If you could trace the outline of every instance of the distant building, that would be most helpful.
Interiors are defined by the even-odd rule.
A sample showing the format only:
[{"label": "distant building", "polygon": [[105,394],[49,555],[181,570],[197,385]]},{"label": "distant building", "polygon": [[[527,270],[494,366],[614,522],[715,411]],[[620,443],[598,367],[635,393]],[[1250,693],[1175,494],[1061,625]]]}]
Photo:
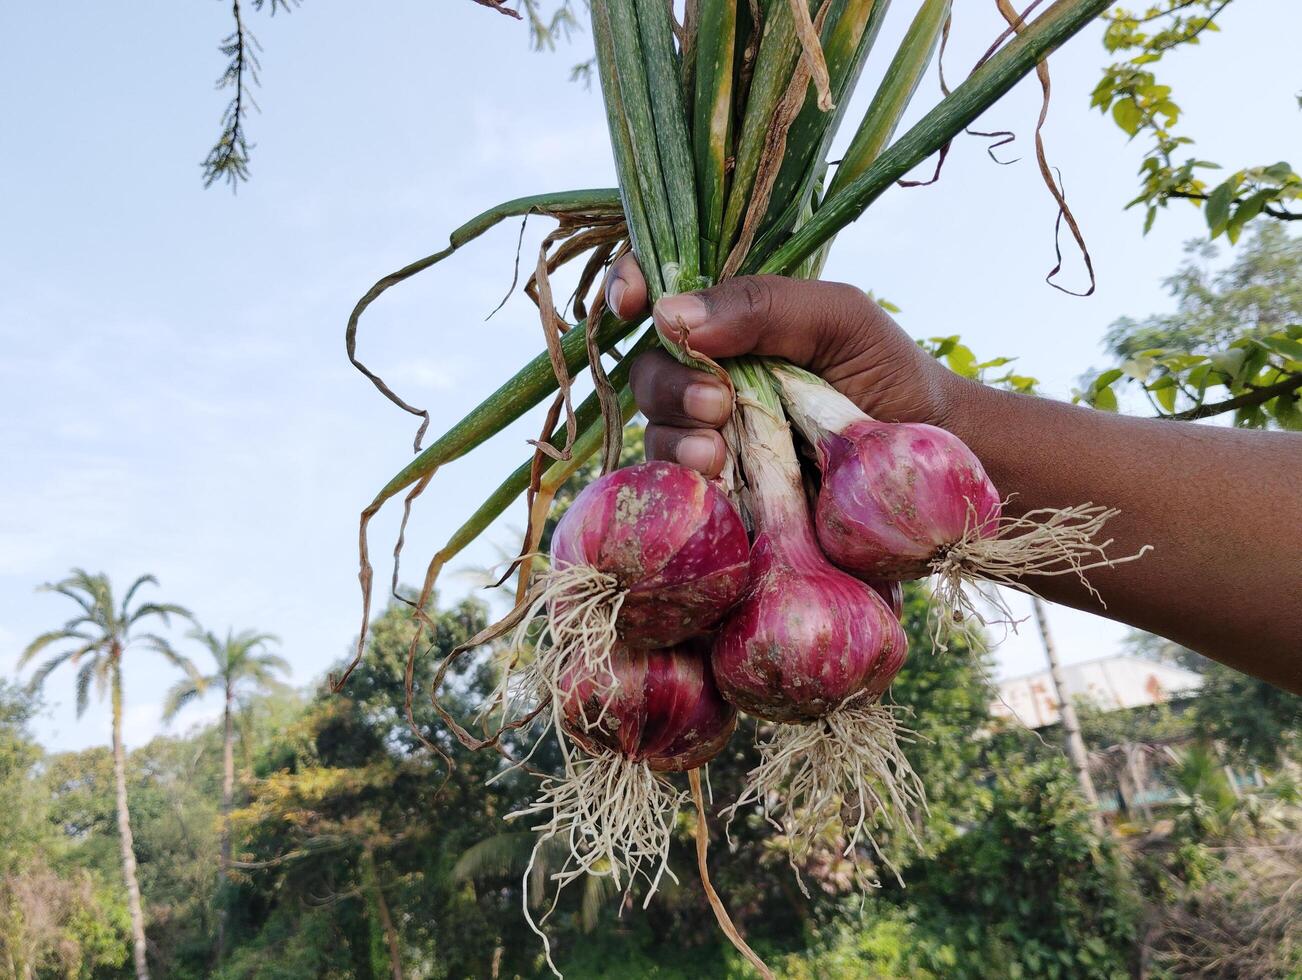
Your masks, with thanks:
[{"label": "distant building", "polygon": [[[1136,708],[1195,696],[1202,683],[1201,675],[1177,666],[1133,656],[1119,655],[1070,665],[1062,668],[1067,698],[1087,699],[1098,708],[1107,711]],[[991,713],[997,719],[1017,720],[1027,728],[1038,729],[1057,724],[1060,720],[1058,701],[1049,670],[1001,681],[998,685],[999,697],[991,704]]]}]

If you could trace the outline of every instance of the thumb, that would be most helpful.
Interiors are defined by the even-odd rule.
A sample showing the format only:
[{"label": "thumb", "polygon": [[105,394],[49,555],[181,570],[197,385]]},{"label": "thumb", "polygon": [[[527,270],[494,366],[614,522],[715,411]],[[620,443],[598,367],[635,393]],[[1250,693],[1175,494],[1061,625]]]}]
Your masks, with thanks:
[{"label": "thumb", "polygon": [[665,342],[681,345],[685,342],[694,351],[714,359],[752,354],[779,357],[818,373],[853,360],[881,342],[883,333],[900,332],[889,316],[861,290],[848,284],[767,276],[733,277],[706,290],[663,297],[654,307],[652,317]]}]

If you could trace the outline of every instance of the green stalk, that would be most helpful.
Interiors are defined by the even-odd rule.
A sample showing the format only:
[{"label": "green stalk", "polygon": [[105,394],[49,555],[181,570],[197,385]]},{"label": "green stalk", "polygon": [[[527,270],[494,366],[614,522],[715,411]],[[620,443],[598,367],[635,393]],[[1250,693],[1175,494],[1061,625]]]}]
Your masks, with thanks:
[{"label": "green stalk", "polygon": [[611,33],[614,73],[618,83],[620,100],[630,137],[634,173],[620,173],[620,183],[637,182],[645,206],[661,274],[648,282],[652,302],[659,300],[653,279],[663,277],[665,290],[672,289],[674,285],[664,271],[678,262],[677,243],[667,203],[668,197],[663,177],[637,19],[631,0],[596,0],[593,5],[594,13],[605,12],[608,16]]},{"label": "green stalk", "polygon": [[[385,501],[433,472],[439,467],[466,454],[513,422],[558,388],[548,353],[542,352],[455,425],[411,461],[382,488],[368,509],[376,509]],[[573,372],[588,364],[584,328],[581,323],[562,337],[562,348],[568,368]],[[597,346],[604,352],[638,326],[636,321],[624,322],[608,313],[603,316],[597,332]]]},{"label": "green stalk", "polygon": [[902,116],[932,60],[951,10],[951,0],[925,0],[909,28],[834,176],[828,195],[833,196],[851,180],[861,175],[888,145]]},{"label": "green stalk", "polygon": [[617,213],[622,203],[618,188],[601,188],[548,193],[523,197],[504,202],[480,213],[451,232],[448,245],[443,249],[410,264],[378,281],[359,301],[349,319],[347,333],[351,347],[361,313],[382,293],[392,286],[440,262],[506,219],[531,214],[544,214],[554,216],[576,213]]},{"label": "green stalk", "polygon": [[636,175],[636,164],[616,74],[610,23],[605,4],[593,4],[592,20],[598,70],[603,98],[631,244],[639,260],[650,291],[654,296],[664,291],[654,239]]},{"label": "green stalk", "polygon": [[735,243],[748,207],[770,123],[789,84],[801,49],[794,28],[791,11],[785,0],[769,5],[747,99],[740,137],[736,150],[732,181],[728,196],[718,254],[725,259]]},{"label": "green stalk", "polygon": [[726,164],[732,132],[732,108],[738,0],[701,0],[699,28],[696,43],[696,78],[693,133],[695,144],[696,184],[699,201],[702,273],[713,280],[724,260],[719,254],[727,185]]},{"label": "green stalk", "polygon": [[[492,494],[451,537],[434,559],[440,567],[469,545],[527,490],[532,470],[532,456],[506,478]],[[603,427],[598,399],[594,394],[587,397],[576,411],[576,419],[582,433],[572,446],[572,461],[556,461],[546,472],[554,480],[560,472],[557,468],[577,460],[576,470],[600,448]],[[610,382],[620,393],[621,413],[626,424],[636,412],[627,382],[632,363],[641,354],[653,349],[659,341],[655,330],[647,330],[610,374]],[[558,448],[564,445],[567,431],[562,423],[552,435],[548,443]]]},{"label": "green stalk", "polygon": [[830,114],[819,109],[816,92],[810,92],[788,133],[785,156],[773,189],[770,207],[756,239],[760,244],[770,231],[784,233],[794,226],[794,218],[811,198],[814,185],[825,166],[824,162],[849,104],[851,95],[875,41],[891,0],[845,0],[832,10],[821,36],[824,57],[828,67],[832,94],[836,107]]},{"label": "green stalk", "polygon": [[769,257],[752,268],[743,267],[743,272],[786,274],[855,219],[894,182],[954,138],[1053,51],[1107,9],[1110,0],[1058,0],[932,110],[874,162],[863,174],[846,185],[835,197],[829,197],[807,223]]},{"label": "green stalk", "polygon": [[780,419],[785,417],[777,389],[769,375],[767,368],[761,359],[754,357],[740,357],[731,359],[727,363],[727,368],[739,396],[743,395],[757,403]]},{"label": "green stalk", "polygon": [[[652,94],[651,105],[662,174],[677,245],[678,274],[675,282],[665,281],[666,291],[673,292],[697,288],[700,271],[699,232],[694,175],[686,113],[668,6],[664,0],[634,0],[638,20],[647,80]],[[618,4],[629,0],[612,0]]]}]

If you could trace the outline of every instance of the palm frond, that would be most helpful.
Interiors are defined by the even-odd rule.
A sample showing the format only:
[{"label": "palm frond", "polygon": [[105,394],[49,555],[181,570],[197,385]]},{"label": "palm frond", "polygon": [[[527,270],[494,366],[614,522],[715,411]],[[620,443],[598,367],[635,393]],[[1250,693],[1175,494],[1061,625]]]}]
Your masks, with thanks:
[{"label": "palm frond", "polygon": [[128,611],[132,599],[139,588],[146,584],[151,584],[155,586],[159,584],[157,578],[152,574],[145,574],[136,579],[128,589],[122,603],[120,616],[123,621],[129,621]]},{"label": "palm frond", "polygon": [[30,643],[20,654],[17,665],[18,669],[22,669],[39,653],[48,646],[63,640],[79,640],[89,642],[95,642],[92,637],[78,631],[65,627],[42,634]]},{"label": "palm frond", "polygon": [[72,659],[77,650],[69,650],[54,655],[43,663],[34,673],[28,683],[27,687],[28,693],[33,693],[40,689],[50,674],[64,663]]},{"label": "palm frond", "polygon": [[88,617],[96,618],[96,611],[93,600],[93,596],[89,592],[84,596],[77,591],[79,580],[76,576],[78,570],[74,570],[74,576],[56,583],[46,583],[39,587],[37,591],[47,591],[59,593],[78,603]]},{"label": "palm frond", "polygon": [[262,687],[269,687],[283,684],[281,679],[275,676],[278,673],[288,676],[293,672],[286,659],[278,655],[268,654],[259,658],[247,661],[240,678],[233,679],[247,679]]},{"label": "palm frond", "polygon": [[601,910],[610,898],[617,894],[618,888],[613,878],[607,875],[596,875],[588,874],[585,879],[581,902],[581,926],[585,933],[592,932],[597,926]]},{"label": "palm frond", "polygon": [[454,880],[461,881],[506,877],[522,873],[537,841],[537,834],[526,831],[497,834],[473,845],[463,853],[454,866],[452,874]]},{"label": "palm frond", "polygon": [[76,676],[76,715],[79,719],[84,715],[89,703],[90,685],[95,676],[97,660],[93,659],[86,661],[79,669]]},{"label": "palm frond", "polygon": [[190,679],[182,679],[173,686],[165,697],[162,714],[163,721],[168,725],[175,719],[176,715],[188,705],[201,697],[206,688],[207,678],[202,678],[203,684],[199,684]]},{"label": "palm frond", "polygon": [[132,625],[150,616],[158,616],[166,625],[170,625],[170,619],[173,615],[193,621],[193,614],[186,608],[177,604],[149,602],[141,604],[126,619],[127,625]]},{"label": "palm frond", "polygon": [[107,625],[114,622],[115,610],[112,594],[112,586],[107,574],[102,572],[93,574],[79,568],[74,568],[69,578],[62,582],[56,590],[70,595],[72,590],[81,590],[90,598],[93,608],[87,611],[93,616],[97,616]]}]

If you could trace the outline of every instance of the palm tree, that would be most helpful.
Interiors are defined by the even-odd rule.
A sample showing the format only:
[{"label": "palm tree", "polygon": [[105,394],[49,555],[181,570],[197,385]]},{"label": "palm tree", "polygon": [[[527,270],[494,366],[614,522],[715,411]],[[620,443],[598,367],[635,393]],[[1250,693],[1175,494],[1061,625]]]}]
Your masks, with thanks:
[{"label": "palm tree", "polygon": [[[234,722],[237,707],[247,703],[246,698],[255,691],[279,686],[278,672],[288,675],[291,667],[284,658],[267,650],[267,644],[279,642],[276,636],[249,630],[236,634],[229,630],[224,641],[210,631],[195,628],[187,635],[206,647],[215,665],[214,673],[204,676],[194,676],[178,681],[168,694],[164,708],[164,719],[169,722],[187,705],[203,696],[210,686],[223,692],[224,698],[223,726],[223,779],[221,809],[222,816],[220,880],[224,883],[228,878],[231,860],[231,841],[228,819],[233,802],[234,778]],[[224,928],[226,916],[224,907],[220,912],[216,944],[216,957],[220,963],[224,950]]]},{"label": "palm tree", "polygon": [[99,698],[110,692],[117,821],[132,931],[134,962],[138,980],[149,980],[144,923],[129,814],[126,783],[126,755],[122,733],[123,707],[122,663],[125,652],[132,647],[148,648],[193,676],[195,671],[189,660],[175,651],[167,640],[153,632],[131,632],[152,616],[169,626],[171,615],[192,618],[187,610],[175,604],[144,602],[131,608],[137,590],[145,584],[158,585],[154,575],[141,576],[129,587],[120,606],[115,603],[111,584],[106,573],[93,574],[74,568],[69,577],[59,583],[42,585],[41,590],[60,593],[79,605],[79,614],[61,627],[38,636],[20,655],[20,670],[45,649],[66,642],[69,647],[50,656],[33,674],[28,690],[40,689],[50,674],[64,663],[80,665],[76,677],[76,712],[80,718],[88,706],[92,682]]}]

